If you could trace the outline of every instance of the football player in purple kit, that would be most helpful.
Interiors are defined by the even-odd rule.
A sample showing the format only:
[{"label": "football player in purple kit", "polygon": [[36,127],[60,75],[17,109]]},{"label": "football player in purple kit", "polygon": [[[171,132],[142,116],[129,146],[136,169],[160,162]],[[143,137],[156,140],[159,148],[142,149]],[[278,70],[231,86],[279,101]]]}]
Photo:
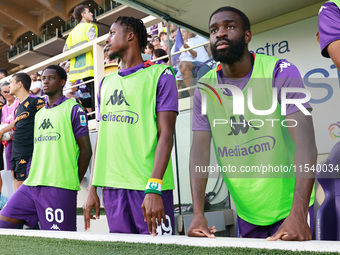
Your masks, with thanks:
[{"label": "football player in purple kit", "polygon": [[[213,103],[212,99],[204,93],[207,102],[203,102],[203,93],[210,87],[202,85],[202,90],[195,89],[193,112],[193,141],[190,154],[190,169],[194,216],[187,233],[188,236],[203,237],[214,237],[215,227],[208,227],[204,214],[205,189],[208,173],[201,173],[195,172],[196,166],[208,166],[210,157],[210,144],[213,137],[217,160],[220,167],[231,165],[240,170],[243,166],[276,165],[304,165],[315,166],[317,153],[311,116],[305,114],[292,103],[287,106],[285,115],[281,115],[281,102],[278,96],[277,108],[269,117],[283,121],[290,119],[297,121],[296,127],[286,127],[279,125],[266,125],[256,128],[252,125],[244,126],[241,119],[245,120],[256,119],[262,122],[267,116],[252,113],[249,109],[245,109],[243,115],[231,113],[236,95],[228,89],[216,88],[215,93],[221,101],[221,105]],[[228,189],[235,203],[240,237],[249,238],[269,238],[266,240],[308,240],[312,239],[314,193],[312,193],[314,179],[312,174],[307,176],[297,173],[295,179],[294,172],[288,178],[278,174],[277,178],[260,177],[249,175],[234,175],[230,179],[227,173],[224,177]],[[251,54],[248,49],[248,44],[251,40],[250,22],[246,15],[238,9],[229,6],[219,8],[210,16],[209,25],[211,49],[215,61],[220,61],[219,65],[204,76],[201,81],[208,83],[212,86],[216,84],[231,84],[241,90],[245,99],[250,88],[256,93],[252,98],[255,103],[256,109],[268,109],[268,105],[273,101],[273,88],[277,88],[278,94],[283,93],[282,89],[287,87],[304,88],[299,71],[295,66],[286,60],[259,54]],[[240,118],[239,123],[215,126],[213,121],[222,118]],[[223,147],[234,148],[243,145],[242,154],[236,153],[231,149],[225,151],[231,154],[218,153]],[[266,137],[270,141],[274,141],[272,148],[264,148],[255,141],[266,141]],[[303,93],[288,93],[287,97],[297,99],[306,97]],[[206,114],[201,111],[202,104],[207,105]],[[304,103],[304,108],[311,108],[308,103]],[[308,213],[310,218],[308,227]],[[245,128],[240,131],[240,126]]]},{"label": "football player in purple kit", "polygon": [[[318,210],[316,218],[317,223],[316,240],[340,240],[340,230],[339,226],[340,218],[340,209],[339,205],[340,199],[338,195],[340,186],[340,178],[339,173],[330,169],[330,167],[338,167],[340,155],[340,142],[339,142],[333,146],[333,147],[329,154],[328,158],[323,162],[322,169],[329,169],[329,171],[327,172],[318,172],[316,176],[325,193],[325,198]],[[318,31],[319,29],[318,37],[320,44],[322,57],[331,58],[339,73],[340,69],[340,0],[331,0],[323,4],[320,9],[318,17]],[[338,225],[334,223],[338,221]]]},{"label": "football player in purple kit", "polygon": [[110,59],[121,58],[120,70],[105,77],[100,86],[98,96],[98,101],[100,112],[98,121],[100,120],[94,163],[87,201],[84,207],[85,229],[90,228],[90,220],[95,218],[90,214],[90,210],[95,206],[97,219],[99,215],[99,201],[96,191],[96,187],[103,187],[103,199],[109,227],[111,233],[162,234],[174,234],[173,190],[174,186],[172,167],[170,156],[172,148],[176,117],[178,112],[178,98],[175,78],[170,67],[154,64],[149,61],[143,62],[141,55],[147,43],[147,33],[142,20],[124,16],[118,18],[112,25],[106,42]]},{"label": "football player in purple kit", "polygon": [[340,0],[331,0],[322,5],[319,11],[318,22],[319,35],[318,33],[320,44],[322,57],[323,56],[327,58],[331,58],[338,70],[340,71]]},{"label": "football player in purple kit", "polygon": [[86,115],[81,106],[72,100],[65,97],[62,92],[64,86],[66,82],[67,76],[63,68],[55,65],[51,65],[46,68],[42,74],[43,89],[48,98],[46,106],[37,113],[35,118],[34,137],[34,148],[29,176],[9,200],[7,204],[1,212],[0,219],[0,228],[14,228],[19,224],[23,223],[32,228],[39,221],[42,230],[55,230],[76,231],[76,206],[77,192],[80,188],[80,183],[87,169],[92,154]]}]

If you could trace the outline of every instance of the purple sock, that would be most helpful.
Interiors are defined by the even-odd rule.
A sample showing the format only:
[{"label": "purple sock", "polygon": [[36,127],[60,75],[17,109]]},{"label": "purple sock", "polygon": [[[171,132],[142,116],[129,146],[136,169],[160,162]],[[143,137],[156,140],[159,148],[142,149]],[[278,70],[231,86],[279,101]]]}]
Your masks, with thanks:
[{"label": "purple sock", "polygon": [[338,142],[332,149],[328,157],[319,170],[316,175],[317,178],[325,193],[325,197],[324,201],[319,208],[317,213],[316,222],[316,240],[340,240],[340,175],[337,170],[336,170],[340,161],[340,142]]},{"label": "purple sock", "polygon": [[0,221],[0,228],[5,228],[12,229],[16,228],[17,224],[16,224],[9,222],[1,220]]},{"label": "purple sock", "polygon": [[336,165],[336,164],[340,163],[340,142],[338,142],[338,143],[334,145],[334,146],[330,152],[328,157],[325,163],[328,164],[332,164]]}]

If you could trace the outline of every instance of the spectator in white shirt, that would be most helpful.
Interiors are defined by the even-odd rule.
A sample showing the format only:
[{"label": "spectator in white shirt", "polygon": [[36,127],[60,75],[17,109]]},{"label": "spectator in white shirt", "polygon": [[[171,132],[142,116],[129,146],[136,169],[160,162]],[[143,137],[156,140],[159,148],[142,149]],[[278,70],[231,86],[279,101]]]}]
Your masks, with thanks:
[{"label": "spectator in white shirt", "polygon": [[42,88],[42,83],[39,79],[38,81],[38,72],[36,72],[30,75],[32,81],[31,84],[30,89],[30,93],[40,97],[41,96]]},{"label": "spectator in white shirt", "polygon": [[[179,60],[179,68],[182,75],[185,87],[190,87],[194,86],[196,74],[194,71],[196,66],[200,64],[209,60],[210,58],[204,46],[202,46],[197,48],[181,53]],[[208,40],[189,31],[181,28],[181,32],[184,42],[183,47],[179,50],[183,50],[203,43],[208,41]],[[193,90],[189,90],[189,94],[193,96]]]}]

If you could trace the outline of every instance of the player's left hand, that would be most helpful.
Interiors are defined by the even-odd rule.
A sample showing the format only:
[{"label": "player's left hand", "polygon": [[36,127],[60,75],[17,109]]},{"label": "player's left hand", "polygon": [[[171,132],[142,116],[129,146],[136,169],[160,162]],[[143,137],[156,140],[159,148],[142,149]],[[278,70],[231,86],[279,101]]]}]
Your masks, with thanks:
[{"label": "player's left hand", "polygon": [[157,194],[149,193],[145,195],[145,197],[142,206],[141,206],[143,211],[144,219],[147,223],[148,229],[151,235],[155,236],[157,235],[156,228],[157,230],[157,225],[161,225],[162,219],[165,223],[166,218],[163,204],[162,197]]},{"label": "player's left hand", "polygon": [[[91,186],[88,190],[88,196],[86,201],[84,205],[83,206],[84,219],[85,225],[85,231],[89,229],[90,227],[90,220],[93,219],[91,220],[99,219],[100,217],[100,202],[99,198],[97,194],[97,191],[95,187]],[[93,215],[91,215],[91,209],[94,208],[95,208],[95,216]]]},{"label": "player's left hand", "polygon": [[312,236],[311,235],[311,231],[307,223],[307,217],[304,215],[290,214],[284,221],[276,233],[270,237],[267,238],[268,241],[275,241],[279,239],[286,241],[304,241],[311,240]]}]

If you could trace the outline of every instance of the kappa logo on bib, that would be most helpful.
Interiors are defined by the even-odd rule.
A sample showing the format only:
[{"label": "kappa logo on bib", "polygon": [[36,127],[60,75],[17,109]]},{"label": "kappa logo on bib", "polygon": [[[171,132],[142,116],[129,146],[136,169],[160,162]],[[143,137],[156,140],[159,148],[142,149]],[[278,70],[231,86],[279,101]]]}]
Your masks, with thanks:
[{"label": "kappa logo on bib", "polygon": [[79,107],[77,111],[77,113],[81,112],[79,113],[85,113],[85,112],[82,107]]},{"label": "kappa logo on bib", "polygon": [[130,106],[127,102],[122,89],[121,91],[120,91],[118,96],[118,89],[116,89],[113,94],[113,96],[112,94],[106,104],[107,105],[111,103],[112,105],[116,105],[117,104],[118,106],[124,103],[128,106]]},{"label": "kappa logo on bib", "polygon": [[246,134],[251,126],[254,130],[259,130],[259,128],[257,127],[252,126],[248,124],[248,123],[245,119],[243,115],[242,114],[239,118],[239,123],[236,119],[235,116],[230,117],[230,122],[231,124],[230,129],[231,127],[231,132],[227,135],[235,135],[235,136],[239,135],[240,131],[242,134]]},{"label": "kappa logo on bib", "polygon": [[43,123],[40,125],[39,130],[42,128],[43,130],[47,129],[51,127],[52,128],[54,128],[51,122],[50,123],[50,119],[44,119]]}]

